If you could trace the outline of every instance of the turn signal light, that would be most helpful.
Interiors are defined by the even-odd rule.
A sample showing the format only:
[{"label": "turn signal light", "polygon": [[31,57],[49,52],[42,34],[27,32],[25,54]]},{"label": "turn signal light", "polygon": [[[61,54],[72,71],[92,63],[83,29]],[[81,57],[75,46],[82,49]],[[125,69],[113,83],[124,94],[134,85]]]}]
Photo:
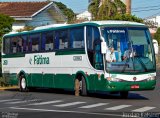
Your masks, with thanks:
[{"label": "turn signal light", "polygon": [[111,77],[108,77],[107,80],[110,81],[111,81]]}]

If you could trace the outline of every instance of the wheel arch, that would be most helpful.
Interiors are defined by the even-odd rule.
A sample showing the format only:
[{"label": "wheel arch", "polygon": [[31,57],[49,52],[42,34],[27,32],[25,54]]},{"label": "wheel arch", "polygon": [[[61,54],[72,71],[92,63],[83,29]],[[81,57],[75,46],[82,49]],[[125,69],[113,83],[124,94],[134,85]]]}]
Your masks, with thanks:
[{"label": "wheel arch", "polygon": [[75,76],[75,80],[76,79],[80,76],[83,76],[85,80],[87,88],[88,91],[89,89],[89,83],[87,75],[82,71],[78,71]]},{"label": "wheel arch", "polygon": [[17,78],[19,82],[19,77],[22,75],[24,75],[25,81],[26,79],[26,84],[28,85],[27,75],[24,70],[22,70],[18,73]]},{"label": "wheel arch", "polygon": [[17,78],[18,78],[22,75],[24,75],[24,76],[26,80],[27,74],[24,72],[26,71],[21,70],[18,74]]}]

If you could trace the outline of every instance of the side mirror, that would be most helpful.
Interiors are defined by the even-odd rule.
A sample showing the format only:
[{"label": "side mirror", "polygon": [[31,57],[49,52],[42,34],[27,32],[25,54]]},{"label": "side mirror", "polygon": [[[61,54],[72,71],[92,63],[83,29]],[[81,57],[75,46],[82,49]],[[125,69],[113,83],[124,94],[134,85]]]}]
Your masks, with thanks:
[{"label": "side mirror", "polygon": [[156,56],[158,54],[159,46],[158,48],[158,43],[154,38],[153,41],[152,40],[153,43],[154,49]]},{"label": "side mirror", "polygon": [[102,41],[104,42],[101,42],[101,52],[102,54],[106,54],[107,47],[106,42]]}]

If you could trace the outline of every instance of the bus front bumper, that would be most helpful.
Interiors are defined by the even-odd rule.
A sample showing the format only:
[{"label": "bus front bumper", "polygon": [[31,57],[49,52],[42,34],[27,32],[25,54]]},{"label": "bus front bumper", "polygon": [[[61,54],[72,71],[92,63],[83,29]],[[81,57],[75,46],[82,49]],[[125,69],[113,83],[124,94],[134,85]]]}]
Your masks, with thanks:
[{"label": "bus front bumper", "polygon": [[138,91],[149,90],[153,90],[155,88],[156,84],[156,80],[149,80],[151,81],[136,82],[116,82],[110,81],[107,86],[107,90],[112,92],[113,90],[113,92],[120,91]]}]

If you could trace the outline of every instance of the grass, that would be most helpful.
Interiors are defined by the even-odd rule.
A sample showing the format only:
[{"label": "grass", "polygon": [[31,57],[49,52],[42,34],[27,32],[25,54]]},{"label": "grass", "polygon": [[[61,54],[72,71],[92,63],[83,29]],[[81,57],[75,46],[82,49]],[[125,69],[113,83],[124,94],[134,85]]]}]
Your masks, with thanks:
[{"label": "grass", "polygon": [[9,85],[5,83],[5,79],[2,77],[0,77],[0,87],[5,87],[9,86]]}]

